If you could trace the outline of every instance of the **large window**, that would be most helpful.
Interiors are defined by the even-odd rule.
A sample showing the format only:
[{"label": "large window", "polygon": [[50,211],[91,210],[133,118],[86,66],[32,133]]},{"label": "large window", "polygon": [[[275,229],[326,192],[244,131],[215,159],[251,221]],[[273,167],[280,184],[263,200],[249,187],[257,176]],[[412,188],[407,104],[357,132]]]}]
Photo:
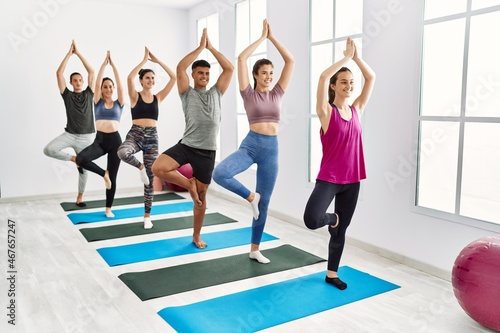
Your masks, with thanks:
[{"label": "large window", "polygon": [[[262,34],[263,21],[267,16],[267,0],[246,0],[240,2],[235,5],[236,19],[236,33],[235,64],[237,64],[237,57],[246,47],[259,38]],[[237,118],[237,139],[238,147],[248,132],[248,122],[242,99],[240,96],[239,85],[236,83],[237,108],[236,106]],[[250,84],[253,84],[253,77],[251,73],[251,69],[254,63],[259,59],[267,57],[267,43],[263,41],[250,58],[248,62]]]},{"label": "large window", "polygon": [[[353,38],[357,46],[359,55],[362,55],[362,45],[363,9],[363,0],[351,0],[347,1],[335,0],[310,0],[311,11],[310,46],[311,57],[310,72],[310,114],[309,137],[309,181],[314,182],[318,173],[322,155],[321,144],[319,135],[320,127],[320,123],[316,113],[316,92],[320,73],[335,62],[341,59],[347,37]],[[358,66],[348,66],[353,73],[356,84],[353,94],[355,96],[359,95],[362,84],[362,76]]]},{"label": "large window", "polygon": [[457,0],[451,1],[425,0],[423,39],[421,90],[419,120],[419,142],[416,201],[417,206],[442,212],[458,219],[465,217],[500,224],[500,61],[500,49],[496,40],[500,25],[500,0]]},{"label": "large window", "polygon": [[[217,12],[213,14],[208,16],[197,20],[197,39],[199,44],[202,35],[203,29],[206,28],[211,43],[216,50],[219,50],[219,16]],[[215,84],[217,79],[221,72],[221,68],[218,62],[211,52],[205,49],[200,53],[199,59],[205,60],[209,62],[211,66],[210,71],[210,81],[208,89]],[[219,151],[220,147],[220,131],[217,137],[217,145],[216,162],[220,161],[220,155]]]}]

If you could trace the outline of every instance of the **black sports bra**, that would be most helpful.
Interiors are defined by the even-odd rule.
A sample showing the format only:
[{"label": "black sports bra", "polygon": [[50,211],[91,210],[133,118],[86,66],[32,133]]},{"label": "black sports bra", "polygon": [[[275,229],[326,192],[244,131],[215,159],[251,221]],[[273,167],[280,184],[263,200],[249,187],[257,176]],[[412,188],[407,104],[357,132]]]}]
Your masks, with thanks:
[{"label": "black sports bra", "polygon": [[133,120],[138,119],[144,119],[142,118],[158,120],[159,111],[158,104],[158,100],[155,94],[153,102],[149,103],[144,102],[140,93],[138,93],[139,96],[136,104],[131,110],[132,118]]}]

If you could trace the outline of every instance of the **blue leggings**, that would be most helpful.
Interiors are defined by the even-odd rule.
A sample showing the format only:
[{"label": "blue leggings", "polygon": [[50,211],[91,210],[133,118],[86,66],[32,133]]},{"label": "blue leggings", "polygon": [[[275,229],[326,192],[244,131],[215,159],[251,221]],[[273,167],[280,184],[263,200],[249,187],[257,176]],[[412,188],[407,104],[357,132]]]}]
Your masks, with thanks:
[{"label": "blue leggings", "polygon": [[357,204],[360,187],[360,183],[344,184],[338,184],[317,180],[313,191],[306,205],[304,216],[305,225],[310,229],[315,229],[329,225],[336,225],[336,217],[334,213],[327,213],[327,210],[335,197],[335,205],[334,209],[339,217],[339,224],[336,238],[331,236],[329,242],[328,270],[337,272],[345,243],[345,237],[346,231],[349,226]]},{"label": "blue leggings", "polygon": [[245,199],[250,195],[251,191],[233,177],[248,169],[253,163],[257,164],[256,192],[261,195],[259,206],[259,216],[258,220],[253,219],[252,224],[252,232],[251,243],[259,245],[261,240],[267,217],[268,208],[271,196],[276,182],[278,171],[278,143],[277,136],[269,136],[250,131],[240,145],[239,149],[218,164],[213,173],[213,180],[218,184]]}]

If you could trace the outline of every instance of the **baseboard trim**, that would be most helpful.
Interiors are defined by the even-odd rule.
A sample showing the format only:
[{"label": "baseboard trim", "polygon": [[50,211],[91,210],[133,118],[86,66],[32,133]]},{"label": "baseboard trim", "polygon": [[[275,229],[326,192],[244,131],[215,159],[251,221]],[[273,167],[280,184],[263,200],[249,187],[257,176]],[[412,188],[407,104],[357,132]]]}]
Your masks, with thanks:
[{"label": "baseboard trim", "polygon": [[[451,281],[451,272],[436,267],[420,261],[412,259],[397,253],[378,247],[374,245],[351,237],[346,237],[347,244],[396,262],[413,268],[447,281]],[[20,197],[0,198],[0,204],[5,203],[13,203],[17,202],[67,198],[75,195],[75,193],[59,193],[61,194],[28,196]],[[225,190],[221,191],[216,188],[209,188],[209,192],[223,199],[243,205],[244,201],[239,197]],[[269,209],[268,214],[274,217],[301,227],[304,227],[302,220],[275,210]],[[137,192],[141,188],[126,188],[121,190],[116,194],[127,194],[133,192]],[[103,191],[87,191],[86,195],[98,195]]]},{"label": "baseboard trim", "polygon": [[[33,201],[53,199],[66,199],[69,197],[77,197],[75,192],[70,193],[66,193],[48,194],[29,196],[14,197],[0,198],[0,204],[7,203],[15,203],[20,202]],[[134,192],[142,191],[142,187],[135,188],[128,188],[117,190],[116,195],[117,197],[122,194],[127,195]],[[102,190],[95,190],[93,191],[86,191],[83,197],[88,196],[101,195],[105,192]]]},{"label": "baseboard trim", "polygon": [[[397,253],[351,237],[346,237],[346,244],[377,255],[395,262],[421,271],[434,276],[450,282],[451,280],[451,272],[439,268],[417,260],[409,258]],[[269,209],[268,214],[274,217],[301,227],[305,228],[302,220],[292,216],[270,209]],[[209,189],[210,192],[226,200],[234,202],[239,204],[243,204],[243,201],[238,197],[227,191],[220,191],[216,189]]]}]

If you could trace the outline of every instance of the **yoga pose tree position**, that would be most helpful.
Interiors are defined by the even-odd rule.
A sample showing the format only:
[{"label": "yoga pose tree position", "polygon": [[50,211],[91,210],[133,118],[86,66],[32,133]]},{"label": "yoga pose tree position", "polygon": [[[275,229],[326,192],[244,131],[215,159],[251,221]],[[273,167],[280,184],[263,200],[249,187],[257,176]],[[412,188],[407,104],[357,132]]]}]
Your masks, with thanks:
[{"label": "yoga pose tree position", "polygon": [[[342,290],[347,288],[347,284],[338,277],[337,272],[344,247],[346,231],[351,221],[357,203],[361,180],[366,178],[363,150],[360,119],[370,98],[375,83],[375,74],[372,70],[359,56],[355,43],[351,38],[347,38],[346,45],[343,58],[326,69],[321,73],[318,84],[317,93],[316,109],[321,125],[320,134],[323,150],[323,154],[319,171],[314,189],[305,207],[304,218],[305,225],[311,229],[327,226],[330,236],[329,242],[328,269],[325,281]],[[364,78],[364,84],[360,95],[349,106],[349,102],[354,86],[354,80],[351,71],[345,65],[353,60],[361,71]],[[335,197],[335,210],[332,214],[326,211]]]},{"label": "yoga pose tree position", "polygon": [[[249,123],[249,132],[240,145],[239,149],[222,161],[215,169],[213,177],[216,183],[238,195],[249,202],[253,210],[252,233],[249,257],[263,264],[271,262],[259,252],[259,247],[267,217],[268,207],[278,174],[278,134],[281,111],[282,98],[290,82],[294,68],[295,61],[292,55],[278,40],[274,35],[267,20],[264,20],[262,33],[261,37],[242,51],[238,58],[238,75],[239,87]],[[281,74],[276,83],[272,89],[274,67],[272,62],[267,59],[260,59],[253,65],[252,74],[254,84],[251,88],[247,64],[247,60],[261,43],[268,39],[276,48],[284,60],[284,65]],[[254,163],[257,164],[256,189],[253,193],[234,177],[238,174],[246,170]]]}]

